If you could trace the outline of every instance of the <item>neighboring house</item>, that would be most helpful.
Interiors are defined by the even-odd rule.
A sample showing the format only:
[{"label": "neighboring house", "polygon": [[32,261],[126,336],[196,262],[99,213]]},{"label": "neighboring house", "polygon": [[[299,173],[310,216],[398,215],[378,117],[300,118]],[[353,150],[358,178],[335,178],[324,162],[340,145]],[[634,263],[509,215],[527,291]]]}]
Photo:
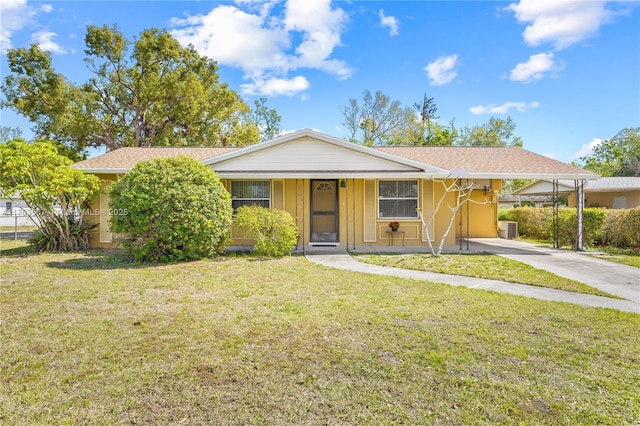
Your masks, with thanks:
[{"label": "neighboring house", "polygon": [[4,197],[0,196],[0,227],[7,227],[33,226],[36,224],[29,216],[30,210],[25,201],[18,196],[8,197]]},{"label": "neighboring house", "polygon": [[[447,246],[456,245],[455,237],[498,237],[498,209],[497,196],[502,179],[555,179],[584,180],[598,178],[595,174],[517,147],[367,147],[310,130],[300,130],[262,143],[241,148],[152,147],[148,148],[123,148],[74,164],[73,168],[100,176],[105,189],[139,162],[156,158],[186,155],[202,162],[216,172],[231,195],[234,208],[247,204],[256,204],[288,211],[294,218],[300,232],[299,245],[340,245],[350,247],[369,245],[384,246],[391,243],[388,225],[390,221],[399,221],[405,246],[423,246],[427,243],[417,208],[428,220],[444,192],[442,182],[458,179],[475,184],[471,202],[461,209],[445,242]],[[92,242],[92,246],[109,246],[112,238],[108,225],[108,191],[93,200],[92,210],[106,213],[88,218],[99,223],[99,230]],[[429,229],[432,240],[439,242],[449,224],[450,208],[456,201],[456,194],[451,193],[438,211]],[[253,242],[243,238],[233,230],[234,245],[247,246]],[[394,244],[402,243],[396,238]]]},{"label": "neighboring house", "polygon": [[[584,186],[585,202],[585,207],[605,207],[615,209],[633,208],[640,206],[640,177],[603,177],[596,180],[590,180],[586,182]],[[553,180],[542,179],[532,183],[514,192],[514,195],[527,196],[538,196],[542,195],[551,196],[553,193]],[[557,194],[568,196],[568,203],[569,207],[576,207],[575,185],[574,181],[566,180],[558,180],[557,185]]]},{"label": "neighboring house", "polygon": [[552,206],[553,202],[551,196],[502,196],[500,195],[498,200],[499,208],[503,209],[516,208],[526,206],[539,207],[543,207]]}]

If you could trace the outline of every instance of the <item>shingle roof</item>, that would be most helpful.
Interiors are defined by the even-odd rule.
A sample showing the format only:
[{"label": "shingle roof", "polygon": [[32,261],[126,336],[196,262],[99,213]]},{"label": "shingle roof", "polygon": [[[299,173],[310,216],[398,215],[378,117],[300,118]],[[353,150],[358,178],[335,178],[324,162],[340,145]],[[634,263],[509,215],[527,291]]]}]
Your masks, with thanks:
[{"label": "shingle roof", "polygon": [[377,150],[403,157],[449,170],[467,170],[472,173],[506,175],[528,174],[569,175],[592,175],[594,179],[597,175],[579,168],[518,147],[376,147]]},{"label": "shingle roof", "polygon": [[[369,148],[353,144],[353,149],[365,152],[371,149],[379,155],[388,155],[390,159],[402,158],[425,166],[426,171],[430,166],[448,171],[455,177],[486,178],[572,179],[594,179],[598,177],[595,173],[516,147],[379,147]],[[212,164],[215,171],[215,165],[210,161],[215,158],[235,151],[240,155],[257,155],[263,149],[267,150],[279,144],[292,142],[300,138],[312,137],[321,140],[335,140],[348,149],[352,144],[314,131],[304,130],[263,143],[242,148],[179,147],[165,147],[123,148],[74,164],[73,168],[94,173],[123,173],[131,169],[139,162],[156,158],[171,157],[185,155],[200,161],[211,160],[205,164]]]},{"label": "shingle roof", "polygon": [[[601,179],[588,181],[585,187],[585,192],[597,192],[620,191],[640,191],[640,177],[602,177]],[[569,183],[562,182],[563,183],[568,184]],[[574,182],[568,182],[571,184]]]},{"label": "shingle roof", "polygon": [[230,152],[240,148],[216,147],[125,147],[73,164],[72,167],[76,169],[88,172],[118,172],[127,171],[131,169],[139,162],[160,158],[183,156],[191,157],[197,160],[203,160]]}]

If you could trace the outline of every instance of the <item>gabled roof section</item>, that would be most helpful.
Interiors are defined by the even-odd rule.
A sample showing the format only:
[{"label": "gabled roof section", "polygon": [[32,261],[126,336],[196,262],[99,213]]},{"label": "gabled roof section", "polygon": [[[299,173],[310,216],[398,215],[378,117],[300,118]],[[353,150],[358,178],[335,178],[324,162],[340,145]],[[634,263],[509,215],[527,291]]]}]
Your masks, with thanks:
[{"label": "gabled roof section", "polygon": [[186,156],[200,161],[236,150],[240,148],[200,147],[124,147],[74,164],[70,167],[89,173],[103,174],[108,173],[125,173],[132,169],[139,162],[160,158]]},{"label": "gabled roof section", "polygon": [[314,177],[324,175],[375,177],[380,176],[421,176],[444,177],[449,175],[448,171],[440,168],[389,153],[379,151],[308,129],[304,129],[259,144],[253,145],[209,159],[204,162],[222,176],[261,176]]},{"label": "gabled roof section", "polygon": [[603,177],[597,180],[588,181],[585,187],[585,192],[617,192],[640,191],[640,177]]},{"label": "gabled roof section", "polygon": [[598,179],[598,175],[575,166],[570,165],[524,149],[519,147],[470,147],[449,146],[445,147],[375,147],[379,151],[392,154],[452,171],[452,177],[491,178],[548,179]]},{"label": "gabled roof section", "polygon": [[[590,180],[585,183],[584,189],[585,193],[606,192],[619,192],[640,191],[640,177],[603,177],[596,180]],[[513,195],[548,195],[553,193],[553,185],[551,180],[538,180],[515,191]],[[568,180],[558,180],[558,194],[567,194],[574,191],[574,181]]]},{"label": "gabled roof section", "polygon": [[[513,192],[513,195],[520,196],[536,196],[553,195],[553,180],[537,180]],[[563,181],[558,181],[557,193],[561,195],[566,195],[575,191],[575,181],[561,180]]]}]

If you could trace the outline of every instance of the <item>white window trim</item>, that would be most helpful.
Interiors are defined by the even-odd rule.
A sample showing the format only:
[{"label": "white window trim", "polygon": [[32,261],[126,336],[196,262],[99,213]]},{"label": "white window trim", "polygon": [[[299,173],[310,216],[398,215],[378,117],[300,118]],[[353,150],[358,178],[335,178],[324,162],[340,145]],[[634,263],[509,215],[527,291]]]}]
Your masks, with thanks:
[{"label": "white window trim", "polygon": [[[381,200],[416,200],[416,207],[420,206],[420,179],[381,179],[376,182],[377,200],[376,204],[377,210],[377,218],[380,220],[386,220],[391,219],[396,220],[413,220],[419,218],[417,211],[414,214],[414,216],[381,216],[380,205]],[[383,182],[415,182],[417,186],[417,193],[415,197],[384,197],[380,196],[380,183]]]}]

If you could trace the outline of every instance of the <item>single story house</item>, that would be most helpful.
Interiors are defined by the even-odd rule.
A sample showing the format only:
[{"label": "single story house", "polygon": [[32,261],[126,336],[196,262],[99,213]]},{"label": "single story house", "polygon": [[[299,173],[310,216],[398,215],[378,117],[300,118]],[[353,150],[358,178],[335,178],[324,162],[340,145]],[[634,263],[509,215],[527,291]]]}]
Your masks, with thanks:
[{"label": "single story house", "polygon": [[[602,177],[596,180],[589,180],[585,183],[584,187],[585,207],[604,207],[614,209],[619,209],[634,208],[640,206],[640,177]],[[527,196],[551,196],[553,193],[553,180],[542,179],[534,182],[514,192],[514,195]],[[568,196],[568,207],[576,207],[575,182],[570,180],[557,180],[557,194]]]},{"label": "single story house", "polygon": [[[315,131],[304,129],[257,144],[241,148],[217,147],[155,147],[123,148],[74,164],[73,168],[100,176],[105,191],[92,202],[92,210],[108,213],[108,187],[141,161],[172,156],[189,156],[204,163],[215,171],[231,195],[234,208],[246,204],[255,204],[288,211],[294,218],[300,231],[299,248],[317,245],[341,245],[351,249],[360,246],[385,246],[392,243],[423,247],[427,244],[425,226],[432,241],[437,242],[446,234],[445,246],[455,246],[457,237],[498,237],[498,208],[497,195],[503,179],[557,179],[583,181],[598,178],[596,174],[517,147],[367,147]],[[452,229],[447,235],[452,208],[457,204],[457,191],[445,192],[445,185],[456,181],[473,187],[469,202],[459,210]],[[93,247],[109,247],[112,241],[107,214],[88,218],[99,223],[98,231],[91,243]],[[250,246],[253,242],[232,230],[233,245]],[[390,234],[388,224],[392,221],[399,221],[402,238]]]}]

